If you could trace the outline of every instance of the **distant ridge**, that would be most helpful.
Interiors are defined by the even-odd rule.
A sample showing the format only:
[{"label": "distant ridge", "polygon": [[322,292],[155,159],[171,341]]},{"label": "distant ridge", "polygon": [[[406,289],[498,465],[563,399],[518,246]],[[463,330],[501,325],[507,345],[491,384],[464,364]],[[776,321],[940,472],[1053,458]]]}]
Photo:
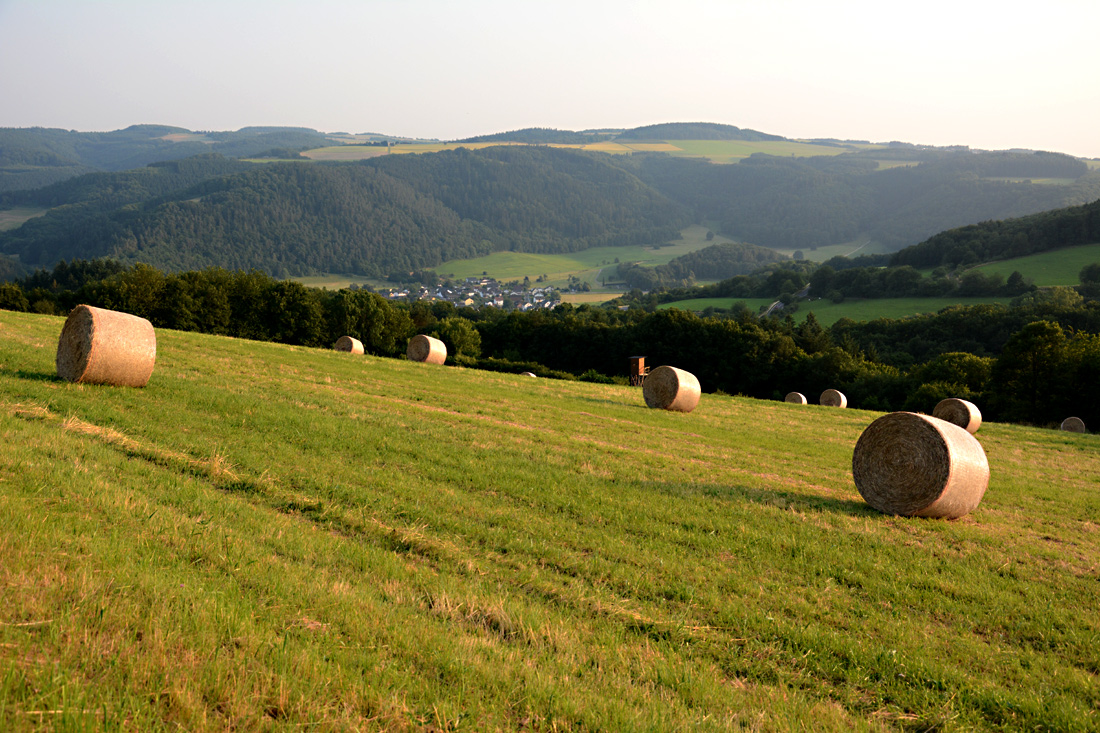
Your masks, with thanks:
[{"label": "distant ridge", "polygon": [[526,128],[517,130],[471,137],[455,141],[459,143],[475,143],[514,142],[528,144],[584,144],[596,142],[607,137],[594,132],[579,132],[549,128]]},{"label": "distant ridge", "polygon": [[644,126],[625,131],[618,135],[617,139],[624,140],[733,140],[756,141],[781,141],[787,138],[719,123],[694,122],[692,123],[666,123]]}]

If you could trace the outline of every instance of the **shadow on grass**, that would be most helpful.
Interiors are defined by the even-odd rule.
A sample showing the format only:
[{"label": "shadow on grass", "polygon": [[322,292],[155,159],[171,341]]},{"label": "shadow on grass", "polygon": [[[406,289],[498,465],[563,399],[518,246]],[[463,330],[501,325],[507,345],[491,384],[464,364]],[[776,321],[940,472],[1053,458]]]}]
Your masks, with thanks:
[{"label": "shadow on grass", "polygon": [[31,381],[63,381],[55,372],[35,372],[24,370],[17,370],[15,373],[16,377]]},{"label": "shadow on grass", "polygon": [[657,482],[647,482],[649,487],[662,493],[685,497],[697,494],[709,497],[732,500],[744,500],[757,504],[801,511],[824,511],[859,516],[881,516],[879,512],[860,500],[826,497],[783,490],[771,490],[738,486],[696,485],[677,484]]}]

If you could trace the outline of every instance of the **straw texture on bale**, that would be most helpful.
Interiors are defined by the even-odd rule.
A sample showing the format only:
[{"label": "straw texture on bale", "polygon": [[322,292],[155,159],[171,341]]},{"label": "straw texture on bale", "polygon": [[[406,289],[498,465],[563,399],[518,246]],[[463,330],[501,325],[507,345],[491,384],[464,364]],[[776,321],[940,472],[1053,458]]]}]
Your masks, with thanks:
[{"label": "straw texture on bale", "polygon": [[59,339],[56,361],[58,377],[73,382],[120,386],[143,387],[148,383],[155,365],[156,355],[156,338],[154,328],[148,320],[129,314],[80,304],[71,311],[64,325]]},{"label": "straw texture on bale", "polygon": [[701,389],[697,378],[689,372],[670,366],[660,366],[650,372],[643,381],[643,397],[648,407],[690,413],[697,405],[700,399]]},{"label": "straw texture on bale", "polygon": [[821,405],[833,407],[846,408],[847,404],[847,399],[845,395],[837,390],[833,389],[826,389],[821,395],[819,401]]},{"label": "straw texture on bale", "polygon": [[336,343],[334,348],[338,351],[347,352],[354,354],[365,354],[364,346],[361,341],[347,335],[340,337]]},{"label": "straw texture on bale", "polygon": [[785,402],[790,403],[803,405],[807,404],[807,400],[805,396],[798,392],[789,392],[785,398]]},{"label": "straw texture on bale", "polygon": [[1080,433],[1086,433],[1086,428],[1084,422],[1080,418],[1074,417],[1068,417],[1061,424],[1061,430],[1066,431]]},{"label": "straw texture on bale", "polygon": [[935,417],[906,412],[896,412],[878,418],[861,434],[854,449],[852,468],[854,481],[859,492],[870,506],[886,514],[952,519],[962,517],[977,507],[985,493],[989,480],[989,465],[984,451],[977,439],[963,428]]},{"label": "straw texture on bale", "polygon": [[934,417],[944,420],[963,428],[973,435],[980,428],[982,421],[981,413],[974,404],[968,401],[956,398],[948,398],[939,402],[935,407],[932,413]]},{"label": "straw texture on bale", "polygon": [[446,361],[447,351],[445,344],[439,340],[423,334],[419,334],[411,338],[406,352],[409,360],[432,364],[442,364]]}]

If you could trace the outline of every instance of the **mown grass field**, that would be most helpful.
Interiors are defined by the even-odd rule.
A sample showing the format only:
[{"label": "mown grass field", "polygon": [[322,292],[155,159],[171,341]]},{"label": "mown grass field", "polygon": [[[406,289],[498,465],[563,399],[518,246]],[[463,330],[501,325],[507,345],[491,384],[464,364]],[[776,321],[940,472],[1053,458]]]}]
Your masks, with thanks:
[{"label": "mown grass field", "polygon": [[53,378],[59,318],[0,312],[0,730],[96,730],[1046,730],[1100,730],[1100,461],[1096,436],[986,423],[979,434],[992,468],[989,490],[975,513],[953,523],[882,516],[862,503],[850,476],[852,447],[875,413],[707,395],[690,415],[648,410],[637,388],[545,380],[168,331],[159,331],[157,367],[146,389],[72,385]]},{"label": "mown grass field", "polygon": [[1089,264],[1100,263],[1100,243],[1056,250],[979,266],[981,272],[989,274],[998,273],[1006,278],[1014,271],[1018,271],[1039,286],[1072,286],[1080,284],[1079,276],[1082,269]]},{"label": "mown grass field", "polygon": [[[934,313],[953,305],[971,305],[983,303],[998,303],[1007,304],[1013,299],[1006,297],[977,297],[973,298],[895,298],[850,300],[837,304],[827,299],[799,302],[797,310],[792,315],[796,322],[802,322],[811,311],[822,326],[830,326],[842,318],[849,318],[856,321],[866,321],[882,318],[896,319],[924,313]],[[762,306],[770,305],[776,299],[700,298],[664,304],[658,308],[676,308],[698,312],[710,307],[727,309],[741,301],[755,312]]]}]

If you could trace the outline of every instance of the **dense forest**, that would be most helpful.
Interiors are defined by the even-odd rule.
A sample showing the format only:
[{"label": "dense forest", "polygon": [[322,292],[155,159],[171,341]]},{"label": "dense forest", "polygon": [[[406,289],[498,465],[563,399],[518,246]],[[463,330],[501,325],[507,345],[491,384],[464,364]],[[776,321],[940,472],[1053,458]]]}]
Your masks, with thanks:
[{"label": "dense forest", "polygon": [[[904,149],[808,158],[787,158],[757,154],[734,165],[716,165],[704,161],[656,155],[632,157],[621,162],[636,169],[640,178],[693,211],[696,219],[719,221],[722,234],[754,244],[778,248],[812,250],[825,245],[867,237],[895,249],[916,244],[944,230],[988,220],[1014,217],[1100,199],[1100,172],[1089,172],[1085,163],[1066,155],[1041,153],[980,153]],[[878,160],[888,153],[908,155],[912,164],[880,170]],[[1055,178],[1074,181],[1067,185],[1039,185],[1005,178]]]},{"label": "dense forest", "polygon": [[648,140],[732,140],[755,141],[781,141],[783,137],[725,124],[699,122],[695,123],[666,123],[649,125],[622,131],[616,139],[637,141]]},{"label": "dense forest", "polygon": [[525,128],[517,130],[477,136],[454,141],[460,143],[487,143],[512,142],[535,145],[542,144],[566,144],[581,145],[593,143],[608,139],[610,135],[602,135],[595,132],[562,130],[550,128]]},{"label": "dense forest", "polygon": [[896,266],[907,265],[920,268],[947,266],[954,267],[1002,259],[1007,259],[1070,246],[1100,242],[1100,198],[1090,204],[1045,212],[1030,216],[1000,221],[990,221],[942,232],[917,245],[895,253],[891,259],[891,264]]},{"label": "dense forest", "polygon": [[728,317],[703,317],[680,310],[612,309],[563,305],[551,312],[456,309],[448,303],[394,303],[366,290],[321,291],[259,273],[216,268],[168,274],[146,265],[124,266],[112,260],[66,262],[17,282],[0,284],[0,308],[61,314],[80,303],[121,310],[150,319],[155,326],[328,348],[343,334],[360,339],[371,354],[400,357],[413,333],[433,334],[448,344],[449,364],[514,372],[528,371],[547,377],[624,383],[628,356],[643,353],[651,365],[671,364],[697,375],[705,391],[778,399],[791,390],[814,398],[828,387],[842,390],[855,408],[930,411],[941,398],[959,397],[976,402],[987,420],[1053,424],[1073,414],[1092,426],[1100,424],[1100,300],[1086,300],[1082,292],[1100,294],[1100,264],[1091,275],[1093,288],[1029,292],[1011,306],[956,307],[918,318],[857,323],[843,320],[826,330],[811,316],[798,326],[790,319],[760,318],[743,311]]},{"label": "dense forest", "polygon": [[653,267],[644,266],[629,262],[619,263],[618,274],[628,287],[646,290],[667,289],[693,285],[696,279],[713,280],[724,280],[739,275],[747,275],[758,271],[770,264],[789,259],[772,249],[739,243],[720,243],[677,257],[666,264]]},{"label": "dense forest", "polygon": [[143,262],[172,271],[215,265],[231,269],[260,269],[279,276],[345,271],[372,276],[433,267],[449,259],[479,256],[495,251],[567,252],[598,246],[660,242],[674,238],[688,221],[686,211],[604,157],[551,148],[499,147],[476,152],[464,149],[423,156],[390,156],[346,164],[286,163],[252,165],[210,156],[117,174],[91,174],[34,192],[8,195],[11,204],[66,203],[0,236],[0,250],[31,266],[49,266],[61,259],[112,257],[124,262]]},{"label": "dense forest", "polygon": [[182,128],[159,125],[135,125],[125,129],[109,132],[80,132],[46,128],[0,128],[0,193],[40,187],[95,170],[120,171],[142,167],[154,162],[174,160],[207,153],[216,153],[228,157],[244,157],[275,149],[301,150],[331,144],[324,134],[304,128],[264,127],[249,127],[233,132],[192,133]]}]

